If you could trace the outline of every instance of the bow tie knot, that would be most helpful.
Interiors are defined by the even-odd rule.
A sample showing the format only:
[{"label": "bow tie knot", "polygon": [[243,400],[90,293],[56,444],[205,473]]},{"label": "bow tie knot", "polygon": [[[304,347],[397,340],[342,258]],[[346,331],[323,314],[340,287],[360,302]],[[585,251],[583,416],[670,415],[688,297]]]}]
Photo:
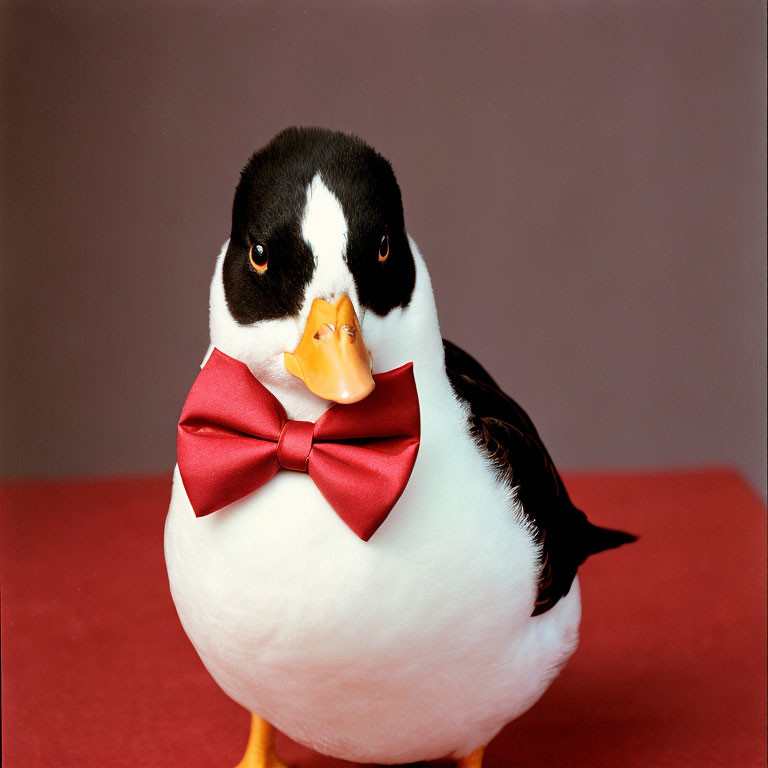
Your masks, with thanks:
[{"label": "bow tie knot", "polygon": [[353,532],[366,542],[386,518],[407,486],[418,452],[420,433],[419,408],[412,363],[374,377],[375,389],[363,400],[352,404],[331,406],[315,423],[288,419],[284,407],[251,373],[245,364],[215,349],[189,392],[179,421],[177,437],[178,466],[187,496],[197,517],[212,513],[256,491],[282,469],[307,473],[327,502]]},{"label": "bow tie knot", "polygon": [[307,472],[307,467],[313,444],[314,423],[296,420],[286,420],[281,430],[277,447],[277,460],[281,467],[287,470],[302,472]]}]

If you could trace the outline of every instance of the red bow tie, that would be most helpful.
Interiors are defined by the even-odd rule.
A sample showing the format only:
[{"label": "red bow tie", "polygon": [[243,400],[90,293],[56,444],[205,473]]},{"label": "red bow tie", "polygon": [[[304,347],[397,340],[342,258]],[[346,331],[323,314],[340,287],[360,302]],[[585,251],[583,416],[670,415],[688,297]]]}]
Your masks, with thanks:
[{"label": "red bow tie", "polygon": [[197,517],[212,513],[257,490],[282,469],[308,473],[324,497],[346,524],[365,542],[371,537],[390,512],[406,486],[418,453],[420,429],[419,408],[412,363],[374,377],[376,385],[371,394],[357,403],[331,406],[315,423],[289,420],[282,405],[251,373],[245,364],[214,349],[187,397],[178,426],[177,441],[178,464],[187,495]]}]

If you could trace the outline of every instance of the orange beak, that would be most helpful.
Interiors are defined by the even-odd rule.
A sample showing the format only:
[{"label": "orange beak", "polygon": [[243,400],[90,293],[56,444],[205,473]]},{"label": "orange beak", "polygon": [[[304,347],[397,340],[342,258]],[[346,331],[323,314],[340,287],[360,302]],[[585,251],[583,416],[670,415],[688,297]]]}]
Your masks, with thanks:
[{"label": "orange beak", "polygon": [[356,313],[349,297],[345,294],[335,305],[320,299],[314,299],[300,342],[293,353],[284,352],[285,368],[292,374],[303,380],[310,391],[325,399],[344,404],[360,401],[370,394],[374,387],[370,354],[364,345]]}]

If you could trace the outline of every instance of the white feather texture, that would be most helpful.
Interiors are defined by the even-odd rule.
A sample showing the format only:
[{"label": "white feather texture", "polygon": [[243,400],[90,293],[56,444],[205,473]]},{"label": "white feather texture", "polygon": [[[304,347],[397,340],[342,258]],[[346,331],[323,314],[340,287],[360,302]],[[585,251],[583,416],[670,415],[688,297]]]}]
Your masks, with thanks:
[{"label": "white feather texture", "polygon": [[[173,598],[183,625],[207,669],[228,695],[301,743],[319,751],[356,762],[397,763],[464,755],[483,744],[539,698],[576,647],[580,608],[578,582],[552,610],[533,619],[539,553],[511,490],[503,485],[468,433],[465,408],[458,402],[445,375],[442,345],[429,275],[415,244],[416,284],[410,305],[381,317],[360,310],[351,276],[341,259],[347,231],[334,216],[334,199],[317,176],[310,186],[303,231],[319,262],[299,318],[239,326],[226,310],[221,273],[225,247],[218,260],[211,289],[211,345],[244,362],[283,403],[290,417],[315,420],[328,406],[283,369],[282,352],[296,346],[313,297],[348,292],[358,310],[363,337],[379,372],[413,361],[421,410],[422,436],[418,459],[405,492],[372,540],[363,543],[335,514],[306,475],[283,471],[256,493],[200,520],[195,517],[176,469],[165,535],[166,560]],[[327,228],[313,226],[312,201],[325,208]]]},{"label": "white feather texture", "polygon": [[[331,299],[349,292],[354,304],[357,297],[351,274],[346,266],[345,257],[347,247],[348,229],[340,200],[327,188],[318,172],[307,189],[305,207],[301,225],[303,238],[310,247],[315,257],[315,270],[312,281],[306,292],[307,297]],[[317,296],[320,290],[324,295]]]}]

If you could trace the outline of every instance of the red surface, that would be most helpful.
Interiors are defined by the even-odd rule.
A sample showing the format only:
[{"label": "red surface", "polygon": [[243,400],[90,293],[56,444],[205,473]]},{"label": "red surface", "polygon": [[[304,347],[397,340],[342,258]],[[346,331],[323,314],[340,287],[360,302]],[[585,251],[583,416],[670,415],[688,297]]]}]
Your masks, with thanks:
[{"label": "red surface", "polygon": [[[567,477],[573,498],[596,523],[626,528],[643,536],[638,543],[591,558],[581,570],[584,608],[581,649],[539,704],[503,731],[487,750],[486,767],[503,766],[736,766],[765,766],[766,664],[766,519],[764,506],[739,476],[725,470],[700,473]],[[221,692],[206,673],[180,627],[169,596],[162,553],[162,535],[171,482],[166,478],[111,482],[19,484],[4,487],[0,520],[0,585],[2,600],[2,750],[4,766],[197,766],[230,768],[238,761],[247,737],[248,715]],[[342,765],[279,738],[278,751],[297,767]]]}]

